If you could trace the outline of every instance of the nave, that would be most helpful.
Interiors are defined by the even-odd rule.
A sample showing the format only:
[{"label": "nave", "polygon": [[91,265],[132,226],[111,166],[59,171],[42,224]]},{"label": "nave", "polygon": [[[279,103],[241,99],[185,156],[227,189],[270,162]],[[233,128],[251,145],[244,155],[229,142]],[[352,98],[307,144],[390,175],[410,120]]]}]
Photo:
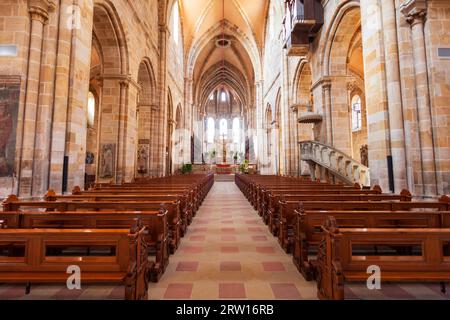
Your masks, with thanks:
[{"label": "nave", "polygon": [[[158,282],[149,284],[148,296],[149,300],[182,300],[243,299],[266,300],[280,299],[285,300],[317,299],[317,286],[315,281],[307,282],[297,270],[292,260],[292,256],[285,253],[274,236],[270,233],[268,228],[239,190],[234,182],[215,182],[188,229],[175,254],[170,256],[170,260],[166,270]],[[123,300],[123,286],[99,285],[83,285],[81,290],[69,290],[60,285],[51,285],[33,284],[31,292],[25,296],[24,285],[0,285],[0,299],[76,299],[83,300],[112,299]],[[439,284],[415,283],[407,283],[397,284],[383,283],[381,290],[368,291],[364,283],[345,285],[345,299],[450,299],[450,293],[441,293]]]}]

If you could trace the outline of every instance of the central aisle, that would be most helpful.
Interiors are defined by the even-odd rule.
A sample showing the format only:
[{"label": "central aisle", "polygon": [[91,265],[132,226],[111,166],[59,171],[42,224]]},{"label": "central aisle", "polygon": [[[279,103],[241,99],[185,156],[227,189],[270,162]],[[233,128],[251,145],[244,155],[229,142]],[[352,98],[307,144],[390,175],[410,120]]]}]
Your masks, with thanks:
[{"label": "central aisle", "polygon": [[292,256],[285,254],[278,244],[277,239],[271,235],[266,226],[244,196],[233,182],[216,182],[202,205],[175,255],[171,256],[168,268],[159,283],[151,283],[149,289],[150,299],[312,299],[316,299],[316,282],[306,282],[296,269],[292,261]]}]

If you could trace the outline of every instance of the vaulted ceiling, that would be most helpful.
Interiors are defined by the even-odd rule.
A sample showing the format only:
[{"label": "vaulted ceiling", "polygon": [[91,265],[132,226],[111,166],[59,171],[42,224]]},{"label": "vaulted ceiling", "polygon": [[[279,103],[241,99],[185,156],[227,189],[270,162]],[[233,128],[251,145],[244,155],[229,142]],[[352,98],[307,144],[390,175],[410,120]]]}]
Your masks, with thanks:
[{"label": "vaulted ceiling", "polygon": [[[188,58],[188,73],[194,81],[194,100],[200,107],[207,103],[207,99],[213,91],[221,87],[226,87],[237,95],[240,101],[247,106],[251,104],[252,100],[254,82],[260,72],[260,59],[262,50],[267,13],[270,0],[180,0],[181,13],[183,24],[184,47]],[[226,40],[225,46],[220,41],[224,36]]]}]

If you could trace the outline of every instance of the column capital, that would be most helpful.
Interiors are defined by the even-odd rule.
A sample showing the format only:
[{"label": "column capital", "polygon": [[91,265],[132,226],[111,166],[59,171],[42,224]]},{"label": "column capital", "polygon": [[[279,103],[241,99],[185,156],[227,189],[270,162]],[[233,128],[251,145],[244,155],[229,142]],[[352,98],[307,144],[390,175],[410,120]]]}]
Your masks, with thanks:
[{"label": "column capital", "polygon": [[32,20],[36,20],[42,22],[43,24],[47,22],[49,17],[49,12],[53,11],[56,7],[54,0],[29,0],[28,3],[28,9],[30,16]]},{"label": "column capital", "polygon": [[408,23],[412,26],[418,23],[423,23],[427,13],[427,1],[425,0],[405,0],[400,7],[401,12],[405,17]]},{"label": "column capital", "polygon": [[330,77],[329,76],[325,76],[321,78],[313,84],[312,83],[311,90],[313,90],[319,86],[322,86],[322,89],[328,89],[328,91],[331,87],[331,82],[332,82]]}]

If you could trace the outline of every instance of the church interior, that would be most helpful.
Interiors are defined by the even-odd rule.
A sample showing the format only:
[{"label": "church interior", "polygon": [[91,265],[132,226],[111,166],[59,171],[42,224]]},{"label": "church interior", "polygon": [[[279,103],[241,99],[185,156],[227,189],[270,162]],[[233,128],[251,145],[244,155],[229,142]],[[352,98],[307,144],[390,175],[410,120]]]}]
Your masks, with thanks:
[{"label": "church interior", "polygon": [[376,300],[450,299],[450,97],[450,0],[0,0],[0,295],[0,300]]}]

